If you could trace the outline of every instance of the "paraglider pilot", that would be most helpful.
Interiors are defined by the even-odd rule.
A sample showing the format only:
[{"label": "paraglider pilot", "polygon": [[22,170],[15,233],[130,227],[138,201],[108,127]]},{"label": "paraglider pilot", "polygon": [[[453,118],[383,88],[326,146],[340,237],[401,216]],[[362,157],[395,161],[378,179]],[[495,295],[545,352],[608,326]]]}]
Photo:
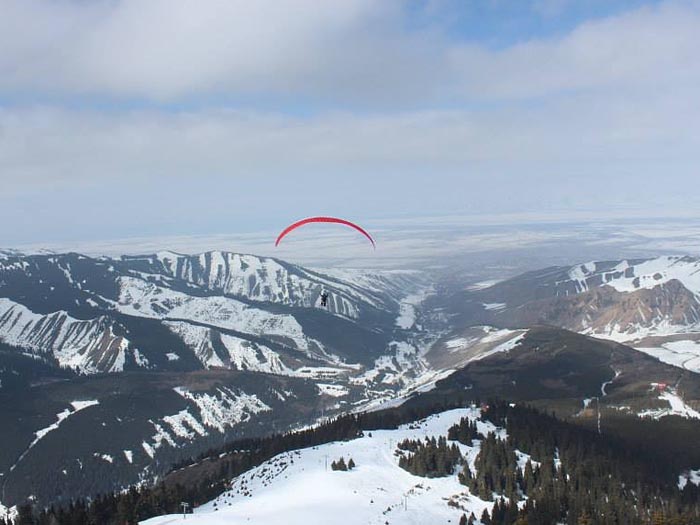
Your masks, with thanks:
[{"label": "paraglider pilot", "polygon": [[325,290],[321,293],[320,297],[321,301],[320,303],[322,307],[326,307],[327,306],[328,294]]}]

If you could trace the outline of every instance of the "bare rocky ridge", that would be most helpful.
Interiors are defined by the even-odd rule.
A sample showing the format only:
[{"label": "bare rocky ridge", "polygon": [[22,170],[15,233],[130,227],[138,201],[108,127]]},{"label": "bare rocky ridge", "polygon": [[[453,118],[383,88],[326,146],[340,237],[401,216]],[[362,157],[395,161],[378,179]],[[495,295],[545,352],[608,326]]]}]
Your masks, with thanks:
[{"label": "bare rocky ridge", "polygon": [[678,329],[691,328],[700,322],[700,304],[696,296],[675,279],[651,289],[643,289],[632,292],[619,292],[609,286],[601,286],[574,295],[560,296],[528,302],[516,309],[496,313],[494,317],[497,321],[517,326],[529,326],[537,324],[547,324],[585,333],[595,334],[623,340],[637,338],[640,334],[678,327]]}]

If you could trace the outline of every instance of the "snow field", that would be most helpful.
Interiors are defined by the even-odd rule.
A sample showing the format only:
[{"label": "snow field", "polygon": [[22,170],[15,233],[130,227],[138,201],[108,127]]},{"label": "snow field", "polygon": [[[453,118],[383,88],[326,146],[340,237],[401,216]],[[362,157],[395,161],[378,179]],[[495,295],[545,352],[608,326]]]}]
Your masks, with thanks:
[{"label": "snow field", "polygon": [[665,363],[685,369],[693,372],[700,373],[700,342],[692,340],[681,340],[664,343],[659,347],[637,347],[637,349],[652,356]]},{"label": "snow field", "polygon": [[[464,417],[476,420],[480,415],[479,409],[451,410],[396,429],[366,432],[363,437],[347,442],[338,442],[281,454],[233,480],[229,491],[199,508],[185,520],[176,515],[158,517],[145,521],[144,525],[188,524],[193,525],[221,525],[235,523],[253,523],[257,525],[275,525],[281,522],[291,525],[322,523],[329,525],[383,524],[387,521],[397,525],[457,522],[463,513],[481,516],[484,509],[491,510],[493,504],[470,494],[468,488],[458,483],[457,474],[443,478],[425,478],[414,476],[398,467],[397,444],[405,439],[421,439],[446,435],[450,427]],[[355,460],[356,468],[348,472],[332,471],[329,463],[342,457]],[[472,447],[457,444],[472,469],[479,450],[479,443],[475,441]],[[505,431],[487,422],[477,421],[478,430],[482,433],[495,432],[500,438],[506,438]],[[519,454],[519,463],[527,461],[527,455]],[[448,505],[448,501],[456,502],[458,509]]]},{"label": "snow field", "polygon": [[[690,419],[700,419],[700,413],[688,406],[673,388],[668,387],[658,397],[658,399],[668,402],[670,408],[646,410],[639,413],[639,417],[650,417],[654,419],[658,419],[665,416],[676,415]],[[653,384],[651,388],[656,388]]]}]

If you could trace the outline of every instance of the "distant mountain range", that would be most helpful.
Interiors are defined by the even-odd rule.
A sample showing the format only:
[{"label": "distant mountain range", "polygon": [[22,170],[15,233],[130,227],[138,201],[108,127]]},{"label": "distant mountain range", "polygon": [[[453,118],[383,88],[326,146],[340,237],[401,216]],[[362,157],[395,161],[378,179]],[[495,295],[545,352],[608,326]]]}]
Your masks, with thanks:
[{"label": "distant mountain range", "polygon": [[637,342],[649,336],[665,336],[700,330],[700,259],[688,257],[662,257],[654,259],[588,263],[570,267],[557,267],[531,272],[480,290],[472,290],[465,293],[467,304],[476,311],[480,307],[485,317],[494,322],[523,326],[535,324],[552,324],[591,335],[627,342]]},{"label": "distant mountain range", "polygon": [[591,262],[570,267],[556,267],[527,273],[485,288],[469,290],[460,295],[455,308],[465,326],[477,323],[509,327],[525,327],[535,325],[551,325],[593,336],[623,342],[648,353],[668,363],[700,372],[700,259],[692,257],[668,256],[659,258],[602,262]]}]

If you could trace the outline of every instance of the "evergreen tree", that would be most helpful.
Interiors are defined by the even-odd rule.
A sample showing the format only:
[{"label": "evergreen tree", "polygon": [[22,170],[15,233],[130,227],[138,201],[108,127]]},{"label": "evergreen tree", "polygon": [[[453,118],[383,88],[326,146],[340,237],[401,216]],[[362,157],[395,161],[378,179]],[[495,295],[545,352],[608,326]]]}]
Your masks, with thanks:
[{"label": "evergreen tree", "polygon": [[331,462],[331,466],[332,470],[337,471],[347,471],[348,467],[345,462],[344,458],[341,457],[339,460]]},{"label": "evergreen tree", "polygon": [[423,477],[441,477],[452,475],[456,466],[462,459],[461,453],[456,445],[448,445],[445,437],[442,436],[436,440],[435,438],[428,438],[423,442],[404,442],[400,444],[399,448],[403,450],[410,450],[413,452],[403,455],[399,460],[400,467],[415,475]]},{"label": "evergreen tree", "polygon": [[33,510],[31,504],[25,504],[18,507],[18,515],[15,521],[15,525],[34,525],[35,523]]}]

